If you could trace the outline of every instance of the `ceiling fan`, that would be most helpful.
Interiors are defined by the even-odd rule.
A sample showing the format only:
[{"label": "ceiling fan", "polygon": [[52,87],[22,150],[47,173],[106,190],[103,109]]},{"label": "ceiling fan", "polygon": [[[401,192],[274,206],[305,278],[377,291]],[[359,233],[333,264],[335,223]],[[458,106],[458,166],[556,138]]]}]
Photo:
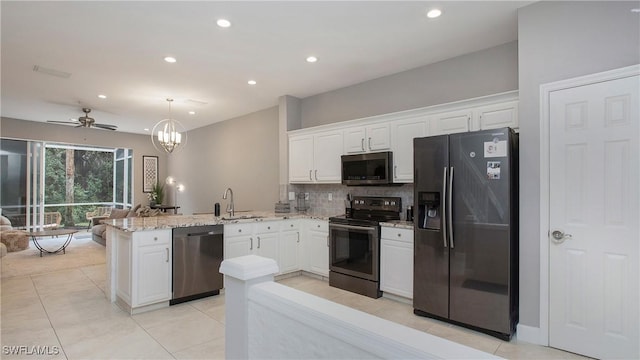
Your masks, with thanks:
[{"label": "ceiling fan", "polygon": [[77,121],[59,121],[49,120],[48,122],[52,123],[63,124],[76,125],[76,127],[84,127],[89,128],[93,127],[98,128],[110,130],[116,130],[117,126],[115,125],[96,123],[94,118],[90,117],[87,115],[91,112],[91,108],[82,108],[82,110],[86,115],[79,117]]}]

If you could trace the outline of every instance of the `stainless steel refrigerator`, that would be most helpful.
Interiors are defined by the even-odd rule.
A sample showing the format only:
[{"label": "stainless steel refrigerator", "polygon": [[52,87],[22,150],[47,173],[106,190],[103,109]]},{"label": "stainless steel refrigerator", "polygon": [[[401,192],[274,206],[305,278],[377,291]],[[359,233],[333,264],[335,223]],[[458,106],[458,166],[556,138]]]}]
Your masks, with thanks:
[{"label": "stainless steel refrigerator", "polygon": [[414,281],[414,314],[435,318],[481,331],[506,340],[513,335],[518,319],[518,188],[517,134],[510,128],[498,129],[414,139]]}]

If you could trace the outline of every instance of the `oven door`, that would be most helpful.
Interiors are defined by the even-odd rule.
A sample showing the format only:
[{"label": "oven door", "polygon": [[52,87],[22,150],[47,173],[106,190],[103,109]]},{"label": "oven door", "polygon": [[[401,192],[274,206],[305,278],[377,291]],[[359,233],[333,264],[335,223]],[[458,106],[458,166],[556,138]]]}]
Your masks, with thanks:
[{"label": "oven door", "polygon": [[361,278],[373,281],[379,281],[379,235],[378,226],[360,226],[343,224],[329,223],[329,229],[330,251],[330,270],[336,272]]}]

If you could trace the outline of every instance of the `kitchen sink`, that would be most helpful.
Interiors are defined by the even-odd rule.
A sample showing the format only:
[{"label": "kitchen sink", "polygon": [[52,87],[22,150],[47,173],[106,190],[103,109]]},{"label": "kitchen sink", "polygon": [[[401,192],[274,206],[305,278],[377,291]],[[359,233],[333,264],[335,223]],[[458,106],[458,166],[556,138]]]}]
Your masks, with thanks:
[{"label": "kitchen sink", "polygon": [[265,216],[249,215],[242,215],[238,216],[224,216],[220,218],[223,220],[236,220],[255,219],[259,219],[264,217]]}]

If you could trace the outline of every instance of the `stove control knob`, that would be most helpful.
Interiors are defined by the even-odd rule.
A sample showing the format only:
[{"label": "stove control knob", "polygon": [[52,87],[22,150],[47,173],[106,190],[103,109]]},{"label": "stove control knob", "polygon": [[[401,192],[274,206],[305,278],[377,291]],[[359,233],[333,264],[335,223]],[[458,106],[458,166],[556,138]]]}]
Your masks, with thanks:
[{"label": "stove control knob", "polygon": [[389,205],[389,201],[384,201],[384,205],[387,206]]},{"label": "stove control knob", "polygon": [[394,205],[395,207],[396,203],[395,201],[391,201],[390,203],[393,207]]}]

